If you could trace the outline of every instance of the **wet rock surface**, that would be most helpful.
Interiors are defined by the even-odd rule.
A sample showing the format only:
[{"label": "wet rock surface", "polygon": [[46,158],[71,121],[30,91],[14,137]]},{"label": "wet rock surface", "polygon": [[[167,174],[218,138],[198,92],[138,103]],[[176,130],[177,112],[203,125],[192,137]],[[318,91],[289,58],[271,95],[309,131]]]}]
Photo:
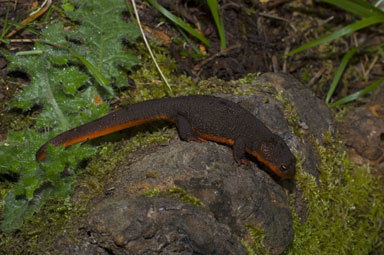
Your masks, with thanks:
[{"label": "wet rock surface", "polygon": [[223,224],[218,223],[215,219],[213,214],[208,213],[204,208],[184,203],[170,197],[161,196],[152,198],[144,197],[139,197],[128,199],[111,200],[105,201],[99,205],[97,209],[91,214],[90,221],[91,231],[96,234],[95,236],[98,240],[98,244],[106,249],[111,251],[115,254],[246,254],[241,246],[232,235],[229,228]]},{"label": "wet rock surface", "polygon": [[[264,229],[265,234],[264,245],[274,254],[280,254],[290,245],[294,238],[291,213],[288,201],[288,191],[284,189],[281,181],[251,158],[251,166],[238,166],[233,159],[231,148],[211,142],[201,143],[181,141],[176,137],[171,142],[149,148],[127,155],[127,163],[123,162],[116,172],[116,179],[105,188],[113,191],[96,199],[83,226],[79,226],[79,241],[73,243],[69,237],[63,236],[57,242],[57,246],[63,254],[247,254],[241,242],[250,239],[250,226]],[[327,108],[306,89],[288,76],[279,74],[264,74],[256,82],[244,86],[255,86],[262,81],[274,84],[289,98],[297,111],[299,120],[308,124],[300,137],[292,132],[286,119],[283,103],[276,99],[276,90],[272,88],[263,88],[249,96],[219,95],[240,104],[261,119],[271,130],[279,135],[304,158],[304,170],[316,176],[316,157],[307,138],[311,135],[320,138],[321,134],[331,128],[332,118]],[[311,111],[327,111],[312,115],[303,109]],[[294,180],[287,181],[294,190]],[[300,204],[300,197],[296,196],[295,204]],[[299,212],[305,213],[305,209],[297,208]],[[315,121],[323,124],[312,125]],[[185,196],[195,198],[185,200]],[[298,97],[295,93],[302,93]]]}]

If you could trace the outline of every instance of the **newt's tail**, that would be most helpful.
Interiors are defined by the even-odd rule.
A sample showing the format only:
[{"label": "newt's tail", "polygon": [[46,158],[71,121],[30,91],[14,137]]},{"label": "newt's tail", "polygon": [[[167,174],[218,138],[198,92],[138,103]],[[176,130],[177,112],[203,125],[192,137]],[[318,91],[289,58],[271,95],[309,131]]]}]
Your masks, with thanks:
[{"label": "newt's tail", "polygon": [[[62,133],[53,138],[43,145],[36,153],[36,160],[39,161],[46,157],[46,148],[48,144],[52,144],[56,146],[61,145],[68,146],[99,137],[118,131],[135,126],[154,121],[163,119],[173,121],[164,114],[162,115],[155,112],[159,111],[146,111],[146,115],[136,109],[132,109],[137,105],[133,105],[133,107],[124,108],[111,113],[105,116],[85,124]],[[149,109],[144,107],[143,109]]]}]

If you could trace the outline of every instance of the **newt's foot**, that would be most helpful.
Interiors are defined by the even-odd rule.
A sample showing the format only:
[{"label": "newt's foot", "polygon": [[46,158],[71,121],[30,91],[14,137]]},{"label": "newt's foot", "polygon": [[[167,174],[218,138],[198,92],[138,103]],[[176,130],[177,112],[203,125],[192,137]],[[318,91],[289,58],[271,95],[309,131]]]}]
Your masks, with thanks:
[{"label": "newt's foot", "polygon": [[252,166],[251,165],[250,161],[246,160],[247,159],[243,159],[239,162],[241,162],[241,165],[246,165],[248,167]]},{"label": "newt's foot", "polygon": [[202,138],[198,137],[190,137],[186,140],[190,141],[199,142],[208,142],[208,141]]},{"label": "newt's foot", "polygon": [[249,162],[248,160],[244,158],[240,159],[240,160],[235,158],[235,160],[239,166],[241,165],[245,165],[249,167],[251,166],[250,160]]}]

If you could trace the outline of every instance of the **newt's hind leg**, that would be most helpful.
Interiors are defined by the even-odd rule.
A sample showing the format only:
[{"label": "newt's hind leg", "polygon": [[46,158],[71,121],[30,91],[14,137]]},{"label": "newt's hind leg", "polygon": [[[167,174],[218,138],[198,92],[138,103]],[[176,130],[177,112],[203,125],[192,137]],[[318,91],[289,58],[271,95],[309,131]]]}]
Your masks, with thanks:
[{"label": "newt's hind leg", "polygon": [[191,141],[204,142],[207,140],[205,140],[200,137],[194,132],[192,127],[188,120],[183,116],[181,115],[177,115],[176,120],[176,125],[180,139],[186,141]]}]

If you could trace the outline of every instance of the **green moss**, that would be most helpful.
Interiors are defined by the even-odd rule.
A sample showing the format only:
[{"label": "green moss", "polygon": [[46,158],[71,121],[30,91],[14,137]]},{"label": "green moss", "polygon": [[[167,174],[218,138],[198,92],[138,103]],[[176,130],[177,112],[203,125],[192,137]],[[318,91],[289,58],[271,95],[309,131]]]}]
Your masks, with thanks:
[{"label": "green moss", "polygon": [[145,175],[145,179],[153,179],[158,177],[158,173],[156,172],[149,171],[151,172],[147,172]]},{"label": "green moss", "polygon": [[342,105],[336,109],[334,109],[335,111],[335,115],[334,117],[336,122],[340,122],[344,120],[344,118],[348,113],[350,110],[354,109],[354,108],[353,104],[344,104],[346,105]]},{"label": "green moss", "polygon": [[241,78],[237,81],[241,84],[248,84],[254,82],[260,75],[260,73],[250,73],[248,74],[242,78]]},{"label": "green moss", "polygon": [[247,254],[252,255],[266,255],[270,254],[269,250],[264,246],[265,233],[264,229],[255,226],[250,224],[245,224],[248,229],[248,234],[245,238],[241,240],[241,242],[247,253]]},{"label": "green moss", "polygon": [[312,79],[312,72],[308,67],[304,67],[300,69],[301,73],[301,79],[302,83],[306,84],[307,83]]},{"label": "green moss", "polygon": [[[185,75],[175,75],[176,67],[175,60],[170,57],[168,52],[152,43],[151,46],[157,60],[172,89],[172,96],[181,96],[195,94],[205,94],[207,95],[216,93],[245,95],[246,94],[251,94],[256,91],[261,90],[256,86],[250,86],[244,87],[240,85],[252,82],[260,74],[249,74],[243,78],[237,81],[225,81],[217,78],[213,78],[195,83],[192,78]],[[137,53],[141,61],[141,68],[132,73],[131,78],[136,81],[136,87],[134,90],[126,91],[121,94],[122,105],[127,105],[141,101],[170,96],[168,89],[161,80],[156,68],[145,48],[144,44],[139,44],[137,47]],[[257,84],[264,86],[271,86],[268,84]]]},{"label": "green moss", "polygon": [[188,194],[184,189],[180,188],[170,188],[165,190],[161,190],[157,188],[155,188],[147,192],[143,195],[150,197],[166,195],[167,196],[171,196],[176,198],[186,203],[198,206],[200,206],[204,204],[197,198]]},{"label": "green moss", "polygon": [[300,128],[299,123],[300,123],[300,119],[293,105],[290,100],[282,95],[285,93],[281,90],[278,90],[276,96],[275,94],[275,99],[279,101],[283,104],[284,115],[288,122],[292,132],[298,136],[298,137],[303,138],[305,131],[304,129]]},{"label": "green moss", "polygon": [[79,174],[79,178],[77,181],[77,186],[86,187],[88,191],[83,194],[84,200],[88,200],[103,192],[105,184],[112,181],[116,168],[121,165],[121,162],[126,161],[126,157],[129,153],[153,143],[159,143],[169,141],[174,134],[175,130],[164,127],[160,127],[155,125],[150,127],[146,126],[145,132],[142,128],[133,128],[125,135],[134,135],[127,139],[121,139],[121,134],[119,141],[114,143],[110,142],[105,143],[100,152],[99,155],[93,157],[83,172]]},{"label": "green moss", "polygon": [[79,216],[83,215],[85,211],[79,207],[73,207],[68,199],[56,199],[49,199],[42,207],[40,211],[36,213],[35,217],[26,220],[26,221],[18,232],[14,232],[10,234],[0,233],[0,254],[48,254],[47,248],[58,235],[66,233],[70,235],[74,235],[72,228],[74,221],[79,219]]},{"label": "green moss", "polygon": [[324,146],[317,142],[315,146],[316,151],[320,156],[320,178],[318,184],[314,177],[304,172],[299,161],[298,166],[298,172],[296,177],[297,185],[303,192],[303,196],[308,206],[306,221],[302,224],[299,217],[293,212],[295,238],[292,246],[285,254],[289,254],[370,254],[374,252],[382,255],[384,251],[382,235],[384,230],[383,226],[384,212],[384,201],[383,188],[371,174],[368,166],[356,166],[349,160],[342,142],[335,139],[329,133],[324,136]]}]

